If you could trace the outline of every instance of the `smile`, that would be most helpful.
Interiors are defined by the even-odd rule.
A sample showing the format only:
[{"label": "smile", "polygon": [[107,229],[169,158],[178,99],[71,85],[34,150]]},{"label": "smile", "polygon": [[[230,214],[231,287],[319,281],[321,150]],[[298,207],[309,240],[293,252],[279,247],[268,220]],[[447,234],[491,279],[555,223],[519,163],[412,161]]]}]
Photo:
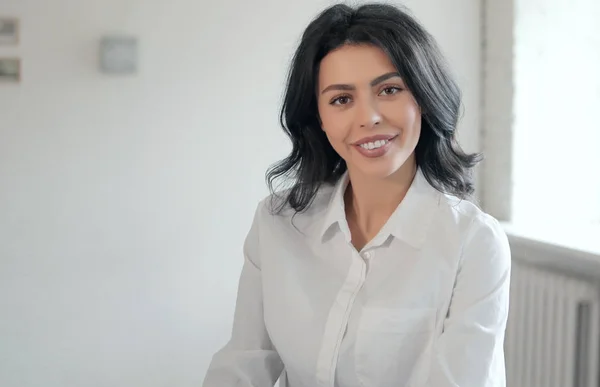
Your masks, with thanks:
[{"label": "smile", "polygon": [[390,144],[399,136],[397,135],[379,135],[376,136],[365,138],[359,141],[354,144],[357,150],[364,156],[370,158],[376,158],[385,155],[390,148]]}]

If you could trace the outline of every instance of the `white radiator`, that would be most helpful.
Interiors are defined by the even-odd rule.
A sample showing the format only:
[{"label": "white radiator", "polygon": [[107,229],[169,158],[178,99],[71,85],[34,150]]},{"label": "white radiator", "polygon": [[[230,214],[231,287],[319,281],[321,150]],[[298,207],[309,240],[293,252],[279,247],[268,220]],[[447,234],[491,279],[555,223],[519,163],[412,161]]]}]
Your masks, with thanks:
[{"label": "white radiator", "polygon": [[516,259],[512,267],[510,309],[505,344],[505,350],[508,387],[599,387],[599,323],[599,289],[596,283],[534,266]]}]

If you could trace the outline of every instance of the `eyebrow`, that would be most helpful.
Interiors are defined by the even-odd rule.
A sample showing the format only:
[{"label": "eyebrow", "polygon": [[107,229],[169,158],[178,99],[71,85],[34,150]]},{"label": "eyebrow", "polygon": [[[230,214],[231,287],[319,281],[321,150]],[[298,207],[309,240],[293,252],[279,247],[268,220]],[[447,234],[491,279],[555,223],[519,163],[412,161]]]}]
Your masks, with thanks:
[{"label": "eyebrow", "polygon": [[[351,91],[356,90],[355,86],[347,84],[333,84],[326,87],[321,93],[322,94],[332,90]],[[375,86],[391,78],[396,77],[400,77],[399,72],[390,72],[377,77],[370,82],[370,86]]]}]

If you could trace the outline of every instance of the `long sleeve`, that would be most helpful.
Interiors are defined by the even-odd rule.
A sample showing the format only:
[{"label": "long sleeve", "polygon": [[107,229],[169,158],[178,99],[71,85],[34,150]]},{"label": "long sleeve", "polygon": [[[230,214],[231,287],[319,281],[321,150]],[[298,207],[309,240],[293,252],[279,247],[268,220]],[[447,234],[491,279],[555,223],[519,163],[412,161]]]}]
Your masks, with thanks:
[{"label": "long sleeve", "polygon": [[427,387],[505,387],[506,383],[504,354],[503,345],[508,314],[511,260],[510,250],[506,236],[498,222],[486,214],[474,219],[464,245],[448,315],[445,320],[443,332],[437,340],[433,362]]},{"label": "long sleeve", "polygon": [[239,283],[232,335],[225,347],[215,354],[210,365],[202,387],[273,387],[283,370],[283,365],[279,356],[273,347],[264,324],[262,287],[259,251],[259,227],[262,202],[255,214],[253,222],[244,244],[244,263]]}]

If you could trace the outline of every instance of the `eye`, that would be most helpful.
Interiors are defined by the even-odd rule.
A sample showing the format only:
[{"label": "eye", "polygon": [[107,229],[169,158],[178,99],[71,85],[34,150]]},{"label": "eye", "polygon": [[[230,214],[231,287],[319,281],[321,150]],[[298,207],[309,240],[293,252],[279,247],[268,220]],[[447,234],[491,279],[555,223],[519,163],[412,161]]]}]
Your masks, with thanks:
[{"label": "eye", "polygon": [[350,96],[344,95],[333,99],[330,103],[332,105],[345,105],[349,103],[351,99],[350,100]]},{"label": "eye", "polygon": [[394,86],[388,86],[384,88],[383,88],[380,94],[381,95],[393,95],[403,90],[401,88]]}]

